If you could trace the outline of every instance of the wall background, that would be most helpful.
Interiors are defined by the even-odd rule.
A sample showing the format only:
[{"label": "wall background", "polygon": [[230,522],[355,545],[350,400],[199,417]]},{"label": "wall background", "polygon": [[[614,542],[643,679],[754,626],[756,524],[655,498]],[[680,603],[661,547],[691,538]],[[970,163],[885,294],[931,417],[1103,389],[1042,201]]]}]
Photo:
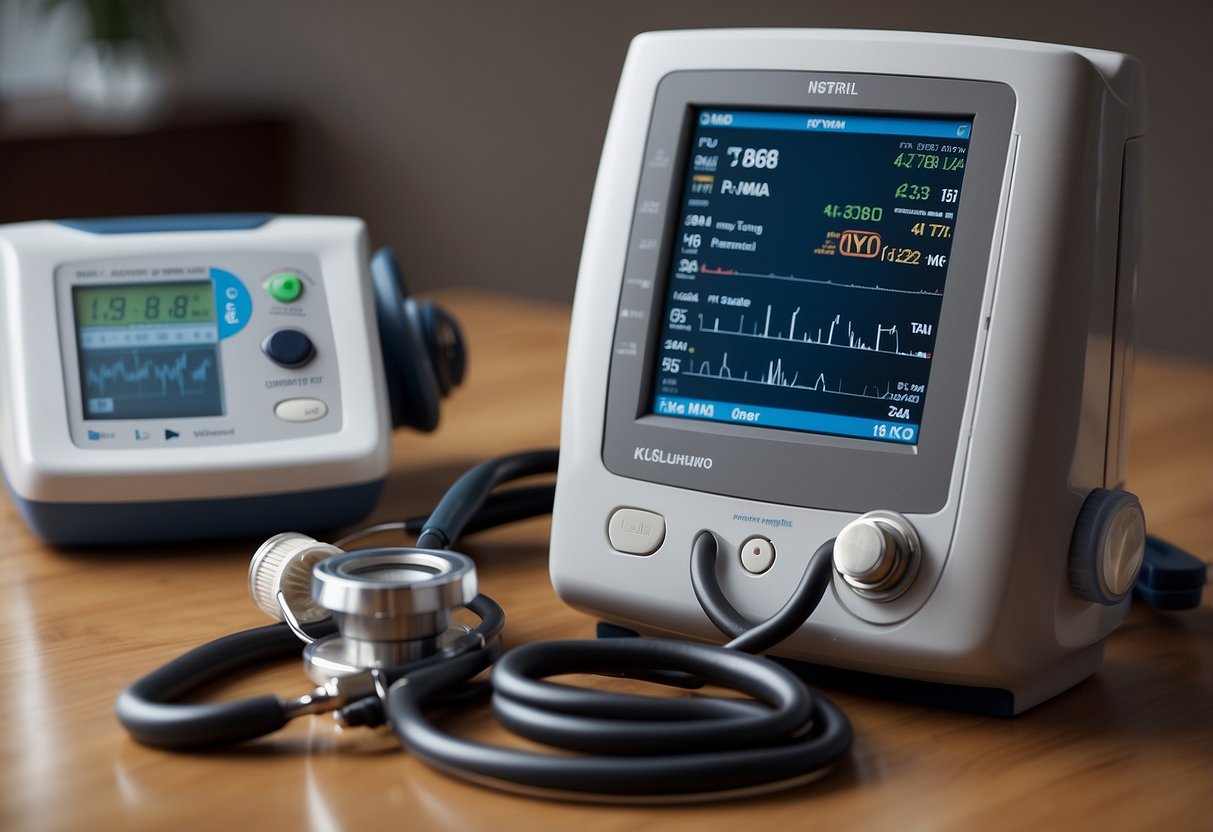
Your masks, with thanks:
[{"label": "wall background", "polygon": [[[1146,64],[1149,128],[1145,196],[1146,236],[1139,311],[1139,341],[1144,348],[1187,353],[1213,359],[1213,283],[1207,244],[1213,236],[1213,4],[1206,0],[1024,0],[995,4],[940,0],[925,5],[897,0],[750,0],[618,0],[596,3],[561,0],[348,0],[180,0],[174,4],[185,44],[179,82],[185,94],[243,102],[288,113],[301,122],[297,165],[300,211],[357,214],[369,220],[374,242],[396,247],[417,290],[446,285],[490,286],[537,297],[571,298],[591,191],[616,82],[630,38],[641,30],[709,26],[834,26],[946,31],[1069,43],[1130,52]],[[14,37],[0,30],[0,75],[13,75]],[[3,8],[21,0],[0,0],[0,27],[9,30]]]}]

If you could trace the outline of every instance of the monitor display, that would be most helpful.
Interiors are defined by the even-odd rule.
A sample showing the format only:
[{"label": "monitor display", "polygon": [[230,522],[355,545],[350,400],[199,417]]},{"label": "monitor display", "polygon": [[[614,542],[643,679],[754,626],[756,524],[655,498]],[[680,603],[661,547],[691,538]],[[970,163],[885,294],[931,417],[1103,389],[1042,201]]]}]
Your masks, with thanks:
[{"label": "monitor display", "polygon": [[651,414],[915,445],[923,422],[973,119],[709,108],[694,108],[675,220],[652,376]]},{"label": "monitor display", "polygon": [[72,290],[84,419],[148,419],[223,415],[219,359],[219,335],[212,283],[206,281],[75,286]]}]

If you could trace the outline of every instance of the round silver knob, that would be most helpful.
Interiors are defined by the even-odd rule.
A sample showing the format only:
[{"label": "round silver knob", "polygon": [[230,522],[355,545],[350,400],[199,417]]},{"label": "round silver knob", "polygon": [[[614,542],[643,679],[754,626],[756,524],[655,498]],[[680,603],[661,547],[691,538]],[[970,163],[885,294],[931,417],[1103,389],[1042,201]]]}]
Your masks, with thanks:
[{"label": "round silver knob", "polygon": [[833,555],[835,569],[843,579],[857,594],[873,600],[888,601],[902,594],[908,587],[916,574],[921,557],[921,545],[915,529],[903,515],[886,511],[872,511],[846,525],[836,537]]}]

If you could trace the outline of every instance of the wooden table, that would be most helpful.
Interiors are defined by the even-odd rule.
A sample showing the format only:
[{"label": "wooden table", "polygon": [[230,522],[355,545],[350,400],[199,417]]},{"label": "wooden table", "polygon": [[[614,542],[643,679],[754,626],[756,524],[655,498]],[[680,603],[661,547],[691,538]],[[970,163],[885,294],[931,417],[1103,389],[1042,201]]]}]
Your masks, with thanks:
[{"label": "wooden table", "polygon": [[[386,732],[337,731],[326,717],[304,717],[271,738],[240,749],[188,755],[149,750],[130,741],[112,715],[114,697],[123,686],[191,646],[228,632],[264,623],[245,593],[246,569],[255,540],[142,549],[51,551],[26,532],[8,501],[0,503],[7,579],[0,590],[3,721],[0,725],[0,828],[5,829],[487,829],[711,829],[1213,829],[1213,602],[1185,613],[1161,614],[1137,607],[1109,641],[1104,669],[1079,687],[1011,721],[830,692],[854,722],[857,740],[847,760],[830,777],[796,791],[738,802],[675,808],[591,807],[506,795],[452,780],[406,755]],[[470,382],[447,403],[441,430],[429,436],[403,432],[396,439],[393,471],[375,520],[423,512],[460,471],[486,456],[556,443],[568,309],[480,294],[449,293],[444,298],[465,323],[472,357]],[[1131,483],[1143,499],[1153,531],[1208,557],[1213,554],[1213,367],[1148,357],[1138,361]],[[552,593],[546,574],[547,522],[538,520],[469,540],[468,551],[479,560],[482,588],[502,603],[508,614],[507,643],[593,635],[594,621],[565,607]],[[213,698],[269,691],[294,696],[309,688],[295,662],[215,690]],[[461,720],[459,730],[501,740],[483,711]]]}]

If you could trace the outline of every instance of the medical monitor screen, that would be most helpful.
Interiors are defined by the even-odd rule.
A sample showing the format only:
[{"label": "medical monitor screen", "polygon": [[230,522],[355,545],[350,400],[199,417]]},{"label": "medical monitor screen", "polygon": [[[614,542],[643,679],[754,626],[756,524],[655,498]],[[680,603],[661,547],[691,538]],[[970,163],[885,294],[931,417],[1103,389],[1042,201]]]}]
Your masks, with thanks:
[{"label": "medical monitor screen", "polygon": [[213,288],[209,281],[123,284],[73,287],[73,297],[84,419],[130,419],[173,418],[223,415],[222,390],[219,374],[219,338]]},{"label": "medical monitor screen", "polygon": [[700,108],[693,110],[656,350],[651,403],[652,414],[915,445],[922,424],[973,120],[968,119]]}]

